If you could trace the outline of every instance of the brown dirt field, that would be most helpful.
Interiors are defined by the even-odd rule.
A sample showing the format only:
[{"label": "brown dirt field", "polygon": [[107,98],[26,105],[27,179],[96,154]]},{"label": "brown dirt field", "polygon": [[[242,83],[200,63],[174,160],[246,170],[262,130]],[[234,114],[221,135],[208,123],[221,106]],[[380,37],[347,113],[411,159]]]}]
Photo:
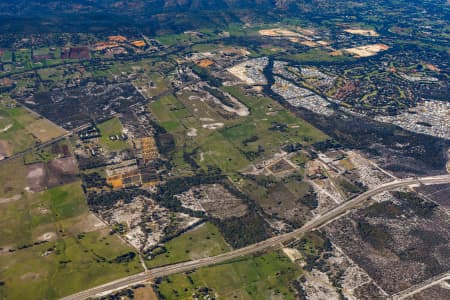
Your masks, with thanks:
[{"label": "brown dirt field", "polygon": [[22,280],[31,281],[37,280],[41,278],[41,274],[40,273],[28,272],[30,273],[26,273],[21,276],[21,278]]},{"label": "brown dirt field", "polygon": [[430,64],[426,64],[426,68],[429,70],[436,72],[440,72],[441,70],[437,67],[434,65]]},{"label": "brown dirt field", "polygon": [[116,42],[126,42],[127,40],[127,38],[123,36],[119,35],[115,36],[109,36],[108,39],[109,41]]},{"label": "brown dirt field", "polygon": [[74,48],[70,48],[69,54],[69,58],[72,59],[89,59],[90,57],[90,52],[88,47],[72,47]]},{"label": "brown dirt field", "polygon": [[204,68],[208,67],[214,64],[214,62],[208,59],[202,59],[204,60],[199,60],[201,61],[197,62],[197,65],[203,68]]},{"label": "brown dirt field", "polygon": [[158,298],[155,293],[151,287],[152,286],[148,286],[140,288],[134,290],[135,296],[135,300],[157,300]]},{"label": "brown dirt field", "polygon": [[67,157],[65,158],[59,158],[51,160],[47,165],[48,173],[48,177],[47,184],[49,187],[53,187],[64,184],[72,182],[77,180],[78,168],[75,159],[72,157]]},{"label": "brown dirt field", "polygon": [[297,37],[299,34],[290,30],[285,29],[281,28],[275,28],[273,29],[267,29],[259,30],[259,34],[264,36],[277,37],[281,36],[286,37]]},{"label": "brown dirt field", "polygon": [[247,212],[247,206],[239,199],[233,195],[226,189],[222,185],[216,184],[211,184],[207,185],[203,185],[201,188],[202,192],[202,197],[198,200],[207,213],[215,217],[222,219],[233,216],[238,217],[244,216]]},{"label": "brown dirt field", "polygon": [[274,173],[280,173],[284,172],[291,171],[294,169],[286,160],[282,159],[269,167],[269,170]]},{"label": "brown dirt field", "polygon": [[34,136],[42,142],[44,143],[49,141],[66,133],[65,130],[64,130],[46,119],[38,119],[27,126],[27,130]]},{"label": "brown dirt field", "polygon": [[132,45],[136,47],[145,47],[146,44],[145,41],[141,40],[136,41],[132,42]]},{"label": "brown dirt field", "polygon": [[81,232],[90,232],[106,229],[106,224],[99,220],[96,216],[91,213],[84,213],[76,217],[64,220],[63,225],[65,228],[65,232],[69,234],[77,234]]},{"label": "brown dirt field", "polygon": [[45,189],[46,177],[46,171],[45,164],[43,163],[35,163],[37,164],[28,165],[28,172],[26,177],[27,181],[27,185],[31,191],[37,192]]},{"label": "brown dirt field", "polygon": [[375,44],[371,45],[368,45],[350,48],[345,49],[341,50],[356,56],[357,57],[367,57],[375,55],[380,52],[383,51],[388,50],[390,47],[384,44]]},{"label": "brown dirt field", "polygon": [[315,42],[311,41],[301,41],[300,44],[310,47],[316,47],[320,45]]}]

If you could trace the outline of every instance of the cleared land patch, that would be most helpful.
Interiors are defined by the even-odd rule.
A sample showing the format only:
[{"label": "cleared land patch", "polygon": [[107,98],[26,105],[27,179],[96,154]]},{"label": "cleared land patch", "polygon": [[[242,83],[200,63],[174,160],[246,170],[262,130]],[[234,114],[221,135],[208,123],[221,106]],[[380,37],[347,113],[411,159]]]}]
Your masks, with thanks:
[{"label": "cleared land patch", "polygon": [[176,196],[183,206],[190,209],[200,211],[204,211],[211,216],[222,219],[235,216],[236,217],[243,217],[247,212],[247,207],[240,199],[233,195],[223,186],[219,184],[208,184],[194,187],[182,194]]}]

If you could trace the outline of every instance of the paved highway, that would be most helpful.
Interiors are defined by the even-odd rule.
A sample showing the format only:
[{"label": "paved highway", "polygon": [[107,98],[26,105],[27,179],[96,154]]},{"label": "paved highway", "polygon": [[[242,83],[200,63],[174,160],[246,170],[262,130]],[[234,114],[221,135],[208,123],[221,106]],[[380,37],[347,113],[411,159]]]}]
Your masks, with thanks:
[{"label": "paved highway", "polygon": [[235,250],[219,255],[152,269],[138,274],[127,277],[99,286],[62,298],[62,300],[81,300],[101,294],[120,289],[126,288],[151,279],[187,271],[224,262],[236,258],[246,255],[278,248],[284,243],[296,238],[304,233],[315,230],[342,216],[350,210],[358,206],[371,197],[382,192],[412,185],[424,184],[428,185],[450,183],[450,174],[444,175],[416,178],[410,178],[395,180],[381,185],[341,204],[325,213],[317,216],[300,228],[288,233],[273,237],[269,239]]}]

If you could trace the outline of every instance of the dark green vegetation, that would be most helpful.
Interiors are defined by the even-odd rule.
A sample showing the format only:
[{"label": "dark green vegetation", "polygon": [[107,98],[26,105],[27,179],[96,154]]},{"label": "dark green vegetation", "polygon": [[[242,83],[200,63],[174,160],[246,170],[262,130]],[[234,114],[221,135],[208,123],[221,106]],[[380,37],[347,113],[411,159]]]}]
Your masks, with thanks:
[{"label": "dark green vegetation", "polygon": [[[234,248],[238,248],[250,244],[258,242],[267,238],[272,230],[264,219],[262,211],[258,204],[252,201],[244,194],[239,191],[233,186],[229,182],[224,176],[211,174],[207,176],[200,175],[169,180],[166,184],[160,186],[158,193],[155,197],[158,202],[172,210],[190,213],[196,216],[206,217],[217,226],[227,242]],[[223,219],[207,216],[202,212],[193,212],[181,206],[180,201],[174,196],[189,190],[190,187],[202,184],[210,184],[213,183],[221,183],[235,196],[240,199],[249,206],[248,212],[243,217],[231,217]]]},{"label": "dark green vegetation", "polygon": [[[315,267],[321,268],[325,266],[324,259],[324,254],[332,250],[332,246],[330,240],[322,233],[313,232],[306,234],[299,241],[294,242],[294,247],[299,250],[303,257],[306,263],[304,269],[310,271]],[[320,271],[328,271],[323,269]]]},{"label": "dark green vegetation", "polygon": [[245,176],[240,182],[240,186],[243,191],[248,194],[250,199],[259,204],[267,215],[284,220],[294,227],[298,227],[308,219],[310,210],[316,208],[318,204],[314,193],[309,185],[303,181],[302,177],[298,173],[280,180],[274,177],[256,176]]},{"label": "dark green vegetation", "polygon": [[[443,272],[447,269],[446,263],[440,260],[441,254],[445,249],[449,238],[446,232],[449,221],[445,212],[437,208],[436,204],[425,199],[414,193],[408,192],[392,192],[392,200],[372,204],[366,208],[351,213],[327,226],[326,231],[329,238],[359,265],[364,267],[368,274],[390,293],[403,290],[405,285],[411,286],[415,282],[420,282]],[[415,276],[404,276],[406,270],[410,270]],[[401,276],[394,280],[392,276]]]}]

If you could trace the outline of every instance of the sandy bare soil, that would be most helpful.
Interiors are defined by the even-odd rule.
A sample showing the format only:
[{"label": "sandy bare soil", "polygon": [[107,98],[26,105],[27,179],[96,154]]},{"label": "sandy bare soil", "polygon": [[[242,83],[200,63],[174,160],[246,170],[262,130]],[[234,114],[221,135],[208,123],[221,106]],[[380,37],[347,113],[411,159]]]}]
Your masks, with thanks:
[{"label": "sandy bare soil", "polygon": [[36,192],[44,190],[46,181],[46,175],[45,164],[43,163],[37,163],[28,166],[27,182],[27,186],[31,191]]},{"label": "sandy bare soil", "polygon": [[370,29],[369,29],[346,29],[343,31],[353,34],[367,36],[376,37],[380,35],[374,30]]},{"label": "sandy bare soil", "polygon": [[357,57],[368,57],[373,56],[382,51],[387,51],[390,47],[384,44],[374,44],[372,45],[366,45],[352,48],[348,48],[341,50],[343,51],[351,54],[356,56]]}]

